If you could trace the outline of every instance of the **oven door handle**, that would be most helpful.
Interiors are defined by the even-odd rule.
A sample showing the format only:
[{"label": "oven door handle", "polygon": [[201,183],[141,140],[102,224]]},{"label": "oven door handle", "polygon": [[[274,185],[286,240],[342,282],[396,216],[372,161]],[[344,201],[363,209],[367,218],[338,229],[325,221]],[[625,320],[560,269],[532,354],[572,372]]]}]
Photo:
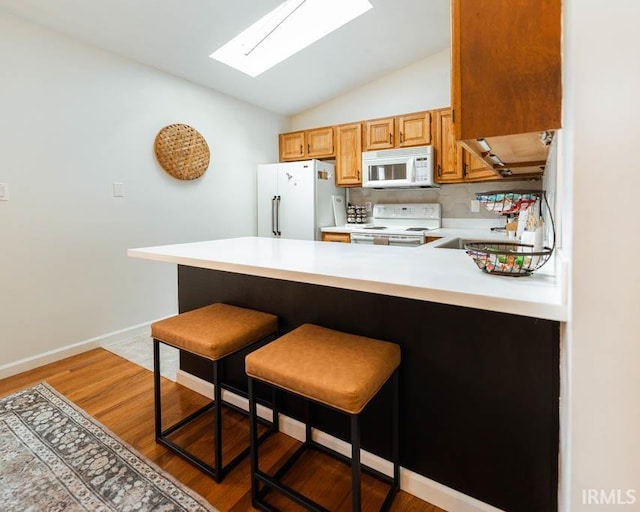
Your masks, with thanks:
[{"label": "oven door handle", "polygon": [[405,238],[390,236],[389,239],[389,243],[399,244],[406,245],[422,245],[425,241],[419,237]]},{"label": "oven door handle", "polygon": [[390,235],[360,234],[355,233],[351,233],[351,239],[352,243],[367,243],[377,245],[387,245],[410,246],[418,246],[424,244],[424,238],[420,237],[402,237]]}]

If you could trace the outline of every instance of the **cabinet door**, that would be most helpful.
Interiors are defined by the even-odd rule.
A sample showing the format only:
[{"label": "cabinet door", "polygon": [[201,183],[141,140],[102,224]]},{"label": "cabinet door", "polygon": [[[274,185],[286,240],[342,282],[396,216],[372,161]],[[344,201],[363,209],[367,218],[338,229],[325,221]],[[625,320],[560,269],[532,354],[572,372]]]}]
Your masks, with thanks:
[{"label": "cabinet door", "polygon": [[[495,0],[452,0],[452,105],[455,112],[456,138],[462,140],[544,131],[559,128],[561,124],[562,85],[561,80],[561,0],[519,0],[513,8]],[[514,34],[518,34],[517,42],[514,41]]]},{"label": "cabinet door", "polygon": [[396,131],[399,147],[407,147],[412,146],[427,145],[431,143],[431,117],[430,112],[426,112],[411,115],[398,117]]},{"label": "cabinet door", "polygon": [[307,147],[307,157],[309,158],[328,157],[335,156],[334,143],[334,134],[333,127],[328,127],[306,131]]},{"label": "cabinet door", "polygon": [[305,148],[304,131],[296,132],[281,134],[279,138],[280,154],[280,161],[295,160],[302,160],[305,156]]},{"label": "cabinet door", "polygon": [[462,167],[462,161],[459,162],[459,150],[455,139],[450,109],[435,111],[434,121],[435,123],[435,150],[436,154],[435,163],[435,180],[440,183],[461,182],[463,178]]},{"label": "cabinet door", "polygon": [[331,242],[350,243],[350,234],[348,233],[326,232],[322,232],[322,241]]},{"label": "cabinet door", "polygon": [[387,119],[383,119],[368,121],[365,122],[365,151],[373,150],[394,148],[394,118],[389,118]]},{"label": "cabinet door", "polygon": [[463,173],[465,181],[489,181],[501,179],[501,177],[485,162],[480,158],[467,151],[462,150],[464,156]]},{"label": "cabinet door", "polygon": [[336,129],[337,148],[336,153],[336,185],[341,186],[360,186],[362,183],[361,171],[362,157],[362,126],[359,122],[355,124],[339,126]]}]

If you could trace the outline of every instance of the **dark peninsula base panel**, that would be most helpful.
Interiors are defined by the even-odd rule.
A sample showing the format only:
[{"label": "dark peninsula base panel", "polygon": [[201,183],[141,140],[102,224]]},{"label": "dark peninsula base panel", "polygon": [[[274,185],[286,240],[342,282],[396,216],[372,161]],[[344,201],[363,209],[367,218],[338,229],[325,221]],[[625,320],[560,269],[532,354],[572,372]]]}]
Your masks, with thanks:
[{"label": "dark peninsula base panel", "polygon": [[[510,512],[553,512],[557,510],[559,415],[559,322],[328,287],[183,266],[178,266],[180,312],[184,312],[215,302],[223,302],[279,315],[281,333],[285,333],[304,323],[312,323],[350,333],[397,342],[402,347],[401,384],[401,466],[480,500]],[[363,421],[363,448],[389,459],[389,395],[384,391],[370,406]],[[316,413],[315,427],[347,440],[347,423],[341,416],[320,408]],[[181,354],[181,369],[210,380],[209,367],[197,358]],[[227,367],[225,381],[244,389],[243,360],[240,356]],[[300,403],[288,397],[281,408],[286,415],[302,419]]]}]

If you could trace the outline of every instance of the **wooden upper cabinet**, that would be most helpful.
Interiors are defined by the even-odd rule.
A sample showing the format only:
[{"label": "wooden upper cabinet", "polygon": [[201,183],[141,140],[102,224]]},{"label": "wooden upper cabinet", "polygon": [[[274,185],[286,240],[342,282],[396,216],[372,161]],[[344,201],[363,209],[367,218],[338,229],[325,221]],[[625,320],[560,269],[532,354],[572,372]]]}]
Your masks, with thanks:
[{"label": "wooden upper cabinet", "polygon": [[369,151],[402,147],[407,147],[431,144],[431,113],[427,111],[389,118],[378,119],[365,121],[364,150]]},{"label": "wooden upper cabinet", "polygon": [[452,113],[450,109],[443,109],[434,112],[433,118],[434,126],[434,139],[435,161],[434,167],[435,181],[439,183],[462,183],[478,181],[490,181],[502,179],[500,175],[482,159],[471,153],[456,141],[452,119]]},{"label": "wooden upper cabinet", "polygon": [[[361,177],[349,174],[356,171],[360,172],[360,162],[362,150],[370,151],[431,144],[431,112],[427,111],[380,119],[342,125],[352,127],[348,132],[352,134],[357,125],[361,138],[357,146],[358,158],[353,160],[353,166],[350,162],[345,169],[352,169],[343,175],[349,185],[353,179],[361,184]],[[279,134],[279,151],[280,161],[295,161],[314,158],[338,158],[338,126],[332,126]],[[353,147],[353,143],[343,141],[342,147]]]},{"label": "wooden upper cabinet", "polygon": [[280,154],[280,161],[292,161],[315,158],[330,158],[335,156],[334,139],[334,127],[325,127],[309,130],[280,134],[279,138]]},{"label": "wooden upper cabinet", "polygon": [[360,186],[362,183],[361,167],[362,163],[362,124],[360,123],[336,126],[336,185],[341,186]]},{"label": "wooden upper cabinet", "polygon": [[395,118],[387,118],[368,121],[364,122],[365,130],[365,150],[369,151],[373,151],[381,149],[388,149],[394,147],[394,136]]},{"label": "wooden upper cabinet", "polygon": [[305,140],[304,131],[280,134],[279,139],[280,159],[281,161],[292,160],[300,160],[304,158],[305,154]]},{"label": "wooden upper cabinet", "polygon": [[431,112],[423,112],[415,114],[397,117],[396,120],[396,130],[398,147],[403,147],[423,145],[427,145],[431,144]]},{"label": "wooden upper cabinet", "polygon": [[[561,128],[561,0],[520,0],[513,5],[493,0],[452,0],[452,104],[456,137],[463,145],[490,164],[487,154],[494,154],[515,171],[540,171],[539,165],[547,160],[548,146],[540,142],[540,133]],[[477,144],[477,139],[484,139],[484,149]]]},{"label": "wooden upper cabinet", "polygon": [[434,165],[435,181],[439,183],[461,182],[463,178],[462,168],[462,163],[458,154],[461,150],[456,143],[452,120],[451,109],[439,110],[434,112],[434,129],[435,161]]},{"label": "wooden upper cabinet", "polygon": [[463,175],[464,181],[489,181],[501,179],[500,175],[482,159],[468,151],[461,148],[462,153],[463,171]]},{"label": "wooden upper cabinet", "polygon": [[452,97],[455,114],[456,137],[461,140],[551,130],[561,127],[561,0],[520,0],[512,6],[493,0],[452,0]]},{"label": "wooden upper cabinet", "polygon": [[305,131],[306,138],[307,150],[306,156],[309,158],[313,158],[330,157],[335,155],[334,144],[334,127],[329,127],[325,128],[322,128]]}]

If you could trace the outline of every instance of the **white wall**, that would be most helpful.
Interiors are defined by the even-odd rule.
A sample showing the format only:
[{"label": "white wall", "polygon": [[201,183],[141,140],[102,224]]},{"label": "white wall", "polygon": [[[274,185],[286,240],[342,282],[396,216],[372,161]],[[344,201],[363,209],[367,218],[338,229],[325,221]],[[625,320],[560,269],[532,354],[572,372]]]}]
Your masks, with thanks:
[{"label": "white wall", "polygon": [[[0,366],[9,363],[177,312],[175,266],[126,258],[126,248],[255,234],[255,165],[277,159],[277,134],[289,128],[287,119],[38,27],[8,15],[0,14],[0,182],[9,183],[10,201],[0,203]],[[192,125],[207,139],[213,162],[203,178],[186,183],[172,178],[157,165],[152,148],[155,136],[164,125],[179,122]],[[125,198],[112,197],[112,182],[124,182]]]},{"label": "white wall", "polygon": [[[568,206],[571,210],[573,266],[571,292],[571,320],[567,326],[565,339],[568,362],[566,368],[568,379],[563,408],[568,434],[563,436],[561,510],[574,512],[587,511],[640,510],[640,272],[638,262],[640,251],[639,219],[637,207],[640,193],[640,160],[638,156],[640,113],[640,68],[637,64],[640,35],[637,25],[639,9],[635,0],[618,0],[607,3],[581,0],[565,0],[565,46],[564,119],[565,129],[564,160],[568,179],[572,182],[573,197]],[[583,503],[583,494],[590,489],[607,492],[620,490],[620,498],[614,493],[615,504]],[[625,492],[635,490],[635,504],[620,505],[629,499]]]},{"label": "white wall", "polygon": [[291,117],[292,130],[296,130],[358,121],[450,106],[450,53],[448,49],[422,60],[314,108]]}]

